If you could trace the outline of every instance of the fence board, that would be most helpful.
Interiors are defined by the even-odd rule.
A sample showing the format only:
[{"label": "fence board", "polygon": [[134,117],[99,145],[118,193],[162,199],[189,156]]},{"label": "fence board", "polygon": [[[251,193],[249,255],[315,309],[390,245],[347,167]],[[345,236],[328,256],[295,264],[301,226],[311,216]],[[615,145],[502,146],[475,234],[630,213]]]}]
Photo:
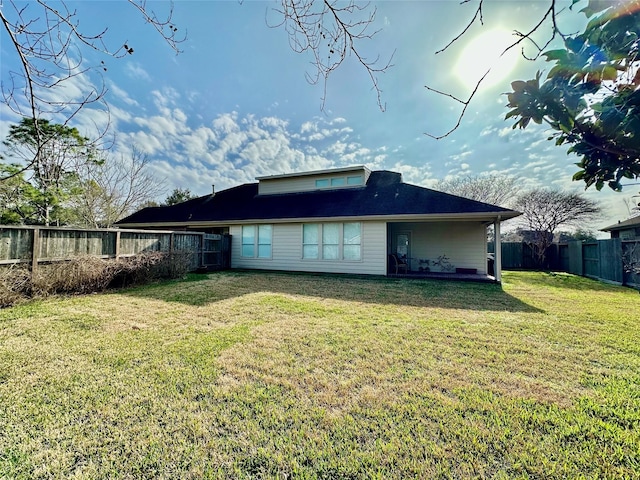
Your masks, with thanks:
[{"label": "fence board", "polygon": [[583,275],[586,276],[598,278],[600,277],[600,272],[599,249],[598,243],[583,243],[582,248],[583,256],[582,254],[583,262]]},{"label": "fence board", "polygon": [[170,249],[170,232],[164,233],[151,233],[131,232],[123,230],[120,236],[120,255],[132,255],[143,252],[168,252]]},{"label": "fence board", "polygon": [[203,233],[199,232],[144,231],[140,230],[100,229],[92,230],[49,227],[30,227],[0,226],[0,264],[21,263],[31,263],[34,270],[39,262],[64,260],[84,255],[91,255],[109,258],[138,254],[144,252],[170,252],[172,235],[175,235],[175,252],[193,252],[193,269],[199,268],[202,264]]},{"label": "fence board", "polygon": [[568,243],[568,247],[567,251],[569,259],[568,260],[569,267],[568,272],[573,274],[582,276],[584,272],[583,267],[583,245],[581,241],[573,241]]},{"label": "fence board", "polygon": [[[547,252],[547,261],[545,267],[578,275],[585,276],[609,282],[640,288],[640,274],[629,271],[625,271],[623,258],[630,257],[640,264],[640,241],[621,241],[621,239],[609,239],[592,242],[572,241],[565,244],[553,244]],[[523,242],[503,242],[502,247],[502,269],[534,269],[541,268],[536,264],[531,247]],[[489,242],[487,252],[494,252],[494,242]]]},{"label": "fence board", "polygon": [[599,274],[599,278],[608,281],[622,284],[624,280],[623,275],[622,253],[621,240],[619,239],[611,239],[609,240],[599,240],[598,242],[600,270]]},{"label": "fence board", "polygon": [[558,270],[568,272],[570,269],[570,265],[569,246],[566,244],[558,244]]},{"label": "fence board", "polygon": [[22,229],[3,229],[0,233],[0,260],[4,263],[13,263],[17,261],[30,261],[32,256],[31,249],[33,242],[33,229],[26,230]]}]

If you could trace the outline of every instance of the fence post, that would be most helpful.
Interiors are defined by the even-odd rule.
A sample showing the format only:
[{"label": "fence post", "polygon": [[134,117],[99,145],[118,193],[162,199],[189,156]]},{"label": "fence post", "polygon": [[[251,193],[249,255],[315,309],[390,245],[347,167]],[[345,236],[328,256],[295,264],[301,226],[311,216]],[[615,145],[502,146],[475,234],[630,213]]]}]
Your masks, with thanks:
[{"label": "fence post", "polygon": [[38,266],[38,261],[40,246],[40,228],[35,227],[33,231],[32,246],[32,256],[31,269],[32,275],[36,273]]},{"label": "fence post", "polygon": [[206,233],[202,233],[200,238],[201,238],[200,242],[201,240],[200,256],[198,268],[204,266],[205,262],[205,253],[206,243],[205,236],[206,238]]},{"label": "fence post", "polygon": [[115,250],[114,254],[115,256],[115,260],[118,260],[120,256],[120,247],[121,237],[121,233],[119,230],[115,232]]}]

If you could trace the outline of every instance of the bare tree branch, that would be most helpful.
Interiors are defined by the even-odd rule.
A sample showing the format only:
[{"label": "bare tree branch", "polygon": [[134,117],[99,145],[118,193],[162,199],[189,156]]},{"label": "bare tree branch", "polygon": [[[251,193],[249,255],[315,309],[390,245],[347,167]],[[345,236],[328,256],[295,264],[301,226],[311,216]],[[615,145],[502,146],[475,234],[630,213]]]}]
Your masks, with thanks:
[{"label": "bare tree branch", "polygon": [[288,35],[291,49],[297,53],[311,52],[315,71],[307,74],[307,80],[312,84],[323,83],[323,93],[320,108],[324,109],[327,92],[327,84],[329,77],[349,56],[353,56],[368,74],[373,89],[376,93],[378,106],[383,112],[386,108],[382,100],[382,93],[378,81],[378,75],[387,71],[392,65],[393,53],[386,62],[380,63],[380,56],[370,60],[363,54],[360,48],[361,41],[373,38],[379,31],[369,31],[375,19],[376,9],[370,7],[370,3],[360,4],[352,0],[343,6],[336,0],[281,0],[281,7],[272,10],[282,17],[281,21],[269,26],[275,28],[283,26]]},{"label": "bare tree branch", "polygon": [[[474,25],[476,21],[479,21],[482,26],[484,24],[483,17],[482,9],[484,0],[480,0],[478,6],[475,13],[473,17],[467,24],[460,33],[453,38],[446,46],[435,52],[436,55],[445,51],[457,41],[466,34],[467,31]],[[460,3],[463,4],[468,3],[472,0],[465,0]]]},{"label": "bare tree branch", "polygon": [[507,208],[511,208],[520,188],[521,181],[516,177],[507,175],[495,174],[490,175],[470,176],[457,176],[449,180],[443,180],[438,182],[434,188],[441,191],[478,201]]},{"label": "bare tree branch", "polygon": [[[58,2],[55,7],[44,0],[29,2],[22,6],[14,0],[8,0],[0,11],[0,25],[7,33],[9,40],[7,48],[13,51],[19,60],[19,67],[8,72],[9,79],[0,86],[3,101],[7,107],[20,116],[33,119],[38,147],[31,162],[35,161],[46,139],[37,123],[40,118],[48,118],[62,125],[68,125],[83,108],[97,103],[108,114],[108,106],[104,99],[107,90],[101,77],[97,87],[88,82],[83,82],[80,96],[70,96],[67,89],[75,79],[93,72],[103,73],[108,70],[104,60],[94,66],[83,54],[83,50],[90,50],[111,58],[121,58],[134,52],[133,47],[124,42],[111,49],[107,44],[107,28],[91,34],[81,29],[77,11],[63,1]],[[172,21],[173,9],[171,5],[166,17],[159,17],[148,5],[146,0],[128,0],[142,15],[145,21],[153,26],[167,43],[177,52],[179,44],[186,38],[177,36],[177,29]],[[109,127],[108,122],[97,135],[92,135],[96,142],[103,138]]]},{"label": "bare tree branch", "polygon": [[[557,15],[561,12],[556,10],[556,0],[549,0],[549,7],[535,25],[526,32],[522,32],[515,30],[514,34],[518,39],[506,47],[499,56],[500,58],[526,41],[534,45],[536,53],[534,56],[530,57],[525,54],[523,46],[521,49],[521,54],[523,58],[533,61],[537,59],[551,42],[558,36],[564,37],[557,24]],[[437,135],[425,132],[426,135],[437,140],[447,137],[459,128],[469,106],[488,75],[492,70],[491,66],[478,80],[466,100],[461,99],[446,92],[441,91],[425,85],[426,89],[440,95],[448,97],[463,105],[463,107],[454,126],[449,130],[443,134]],[[478,6],[473,17],[466,25],[461,32],[457,35],[444,47],[436,52],[436,54],[443,53],[467,33],[473,25],[477,23],[484,24],[483,13],[482,8],[485,0],[478,0]],[[545,42],[541,47],[532,36],[537,32],[548,22],[551,22],[551,32]],[[471,0],[464,0],[462,4],[471,2]]]},{"label": "bare tree branch", "polygon": [[157,180],[149,171],[149,158],[132,145],[130,155],[109,156],[98,165],[84,165],[79,171],[79,180],[83,193],[74,197],[70,200],[69,205],[75,213],[75,224],[94,228],[105,227],[111,227],[115,222],[139,209],[144,204],[154,199],[165,191],[166,187],[164,183]]}]

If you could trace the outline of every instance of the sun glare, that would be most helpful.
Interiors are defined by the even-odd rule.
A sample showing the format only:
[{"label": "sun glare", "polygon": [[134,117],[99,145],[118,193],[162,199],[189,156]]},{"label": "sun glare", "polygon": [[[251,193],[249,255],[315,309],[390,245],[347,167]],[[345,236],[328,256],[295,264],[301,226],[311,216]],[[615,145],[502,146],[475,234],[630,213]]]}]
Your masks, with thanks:
[{"label": "sun glare", "polygon": [[491,71],[484,80],[483,86],[493,86],[504,81],[505,77],[513,70],[518,58],[518,52],[517,48],[510,51],[501,56],[506,47],[513,43],[515,39],[511,32],[503,29],[493,29],[478,35],[469,41],[461,53],[455,66],[455,74],[464,85],[471,88],[475,86],[479,79],[491,68]]}]

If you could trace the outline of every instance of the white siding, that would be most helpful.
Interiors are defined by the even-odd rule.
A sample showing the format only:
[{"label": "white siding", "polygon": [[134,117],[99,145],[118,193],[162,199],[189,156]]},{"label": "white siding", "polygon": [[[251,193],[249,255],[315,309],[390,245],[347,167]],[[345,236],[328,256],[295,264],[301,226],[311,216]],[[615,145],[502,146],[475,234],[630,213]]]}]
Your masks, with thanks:
[{"label": "white siding", "polygon": [[230,226],[230,233],[232,237],[231,254],[231,268],[240,268],[329,273],[340,273],[386,275],[387,255],[386,222],[362,222],[362,261],[302,260],[302,223],[278,224],[273,224],[272,251],[272,259],[245,258],[241,257],[241,226]]},{"label": "white siding", "polygon": [[479,274],[487,274],[486,243],[486,228],[481,222],[436,222],[432,223],[393,223],[390,228],[392,245],[395,251],[395,234],[409,232],[411,236],[410,255],[412,259],[411,269],[415,271],[419,269],[420,265],[418,259],[436,260],[440,255],[446,255],[453,266],[460,268],[475,268]]},{"label": "white siding", "polygon": [[345,186],[332,188],[354,188],[354,186],[346,186],[346,176],[362,175],[364,181],[360,187],[365,185],[371,171],[363,168],[357,168],[349,171],[330,172],[314,175],[304,175],[281,178],[268,179],[261,179],[259,182],[259,194],[263,195],[270,194],[276,194],[318,190],[316,186],[316,180],[325,179],[331,180],[331,178],[341,177],[345,179]]}]

